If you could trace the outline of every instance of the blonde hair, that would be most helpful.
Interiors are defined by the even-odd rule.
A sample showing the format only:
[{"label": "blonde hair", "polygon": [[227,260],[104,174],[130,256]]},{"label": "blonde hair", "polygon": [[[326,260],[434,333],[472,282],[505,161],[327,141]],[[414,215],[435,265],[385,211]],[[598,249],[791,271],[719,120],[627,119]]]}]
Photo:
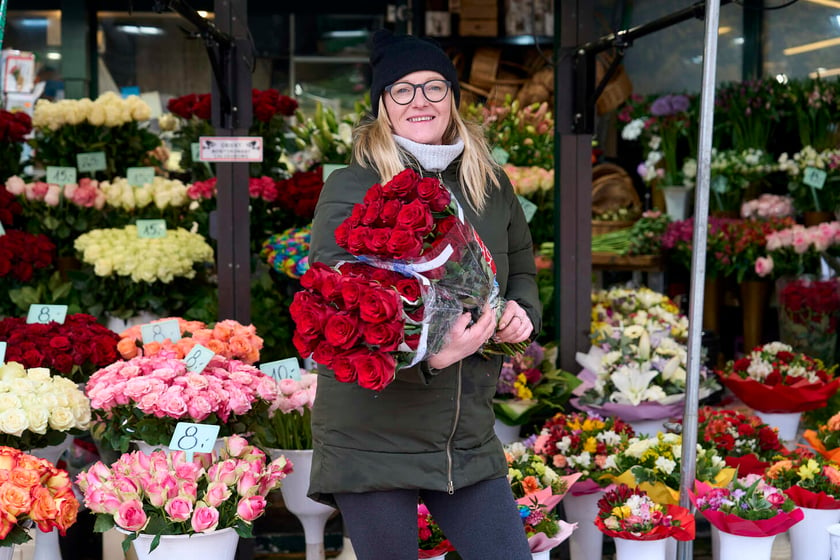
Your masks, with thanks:
[{"label": "blonde hair", "polygon": [[[444,144],[452,144],[459,138],[464,142],[464,148],[459,171],[459,180],[463,187],[469,204],[477,212],[481,212],[484,208],[492,186],[496,188],[500,187],[498,175],[499,166],[492,158],[488,145],[478,124],[465,121],[459,113],[450,94],[451,120],[444,133],[442,140]],[[363,122],[357,126],[354,132],[353,158],[362,166],[376,170],[379,174],[381,183],[387,182],[405,168],[406,164],[399,148],[393,138],[392,126],[383,102],[380,97],[378,116],[374,119]]]}]

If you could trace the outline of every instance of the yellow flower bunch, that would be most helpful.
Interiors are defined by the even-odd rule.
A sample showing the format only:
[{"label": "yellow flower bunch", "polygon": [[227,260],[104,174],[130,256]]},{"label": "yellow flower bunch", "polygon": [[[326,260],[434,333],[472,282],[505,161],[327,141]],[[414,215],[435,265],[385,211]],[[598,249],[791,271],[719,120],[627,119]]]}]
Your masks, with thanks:
[{"label": "yellow flower bunch", "polygon": [[65,125],[76,125],[86,122],[94,126],[101,126],[116,127],[132,121],[147,121],[151,115],[151,109],[144,101],[137,96],[129,96],[124,99],[112,92],[108,92],[93,100],[87,98],[76,100],[67,99],[55,102],[42,99],[37,102],[34,110],[33,127],[41,129],[48,129],[54,131]]},{"label": "yellow flower bunch", "polygon": [[82,261],[93,266],[96,276],[106,277],[114,275],[128,277],[134,282],[152,283],[157,282],[168,283],[177,277],[192,278],[196,275],[195,264],[213,262],[213,250],[201,235],[179,228],[167,231],[165,237],[157,238],[139,238],[135,225],[130,225],[123,228],[117,228],[93,230],[79,237],[75,243],[75,248],[81,255]]},{"label": "yellow flower bunch", "polygon": [[189,204],[190,200],[187,194],[187,186],[179,180],[172,180],[157,176],[151,182],[140,187],[136,187],[129,184],[127,179],[119,177],[112,180],[100,183],[100,188],[106,195],[105,201],[107,205],[129,211],[146,207],[152,204],[160,210],[170,207],[179,207]]}]

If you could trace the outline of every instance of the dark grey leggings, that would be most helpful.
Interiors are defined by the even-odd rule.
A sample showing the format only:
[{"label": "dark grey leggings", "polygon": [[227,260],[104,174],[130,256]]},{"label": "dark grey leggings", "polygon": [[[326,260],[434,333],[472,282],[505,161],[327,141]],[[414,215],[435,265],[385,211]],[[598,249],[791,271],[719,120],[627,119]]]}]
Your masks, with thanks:
[{"label": "dark grey leggings", "polygon": [[377,492],[336,494],[335,497],[358,560],[417,560],[418,538],[416,508],[418,497],[422,498],[436,521],[464,560],[530,560],[531,556],[524,529],[507,478],[500,478],[477,483],[472,486],[456,490],[452,496],[445,492],[424,490],[398,490]]}]

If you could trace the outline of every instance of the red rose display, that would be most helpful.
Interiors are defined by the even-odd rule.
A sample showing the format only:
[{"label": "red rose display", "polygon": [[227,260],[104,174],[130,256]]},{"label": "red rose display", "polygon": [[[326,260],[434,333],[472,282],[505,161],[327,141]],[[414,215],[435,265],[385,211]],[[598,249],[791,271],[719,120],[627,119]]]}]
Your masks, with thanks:
[{"label": "red rose display", "polygon": [[[32,280],[34,272],[38,269],[45,269],[52,266],[55,255],[55,246],[49,238],[42,234],[35,234],[14,230],[8,230],[5,235],[0,236],[0,287],[3,280],[8,280],[14,283],[26,283]],[[6,289],[14,287],[9,285]]]},{"label": "red rose display", "polygon": [[311,219],[314,215],[314,210],[323,187],[322,172],[321,166],[310,171],[296,172],[290,179],[278,181],[278,204],[288,209],[298,216]]}]

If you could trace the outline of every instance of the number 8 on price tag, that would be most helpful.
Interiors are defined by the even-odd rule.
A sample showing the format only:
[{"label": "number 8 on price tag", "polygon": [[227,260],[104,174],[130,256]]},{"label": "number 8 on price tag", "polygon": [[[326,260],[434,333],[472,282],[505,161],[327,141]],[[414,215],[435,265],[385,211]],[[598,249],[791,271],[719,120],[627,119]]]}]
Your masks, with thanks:
[{"label": "number 8 on price tag", "polygon": [[185,357],[184,360],[188,371],[199,373],[204,369],[215,354],[207,348],[199,344],[196,344]]},{"label": "number 8 on price tag", "polygon": [[208,453],[213,451],[220,428],[218,425],[197,424],[193,423],[179,422],[176,427],[168,447],[173,450],[181,450],[186,452],[188,462],[192,460],[194,452]]},{"label": "number 8 on price tag", "polygon": [[301,379],[300,367],[297,359],[293,357],[287,359],[270,362],[260,365],[259,368],[263,373],[272,377],[278,382],[287,379],[291,379],[297,381]]}]

